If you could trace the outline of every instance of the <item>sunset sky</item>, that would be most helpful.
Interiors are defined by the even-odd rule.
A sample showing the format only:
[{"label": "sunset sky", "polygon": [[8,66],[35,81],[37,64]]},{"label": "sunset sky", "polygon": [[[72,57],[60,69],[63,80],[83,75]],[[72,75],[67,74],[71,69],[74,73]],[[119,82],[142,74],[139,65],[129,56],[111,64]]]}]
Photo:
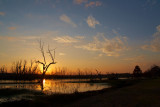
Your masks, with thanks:
[{"label": "sunset sky", "polygon": [[[47,49],[48,44],[52,50],[56,47],[56,60],[57,64],[51,67],[65,67],[71,70],[84,69],[89,69],[94,71],[96,69],[104,73],[109,72],[132,72],[136,64],[139,65],[143,71],[144,71],[154,64],[160,65],[160,0],[0,0],[0,67],[4,65],[9,68],[13,62],[22,59],[31,60],[38,60],[43,61],[43,58],[39,50],[39,45],[37,41],[40,39],[44,42],[45,53]],[[48,64],[51,60],[47,53],[46,54]]]}]

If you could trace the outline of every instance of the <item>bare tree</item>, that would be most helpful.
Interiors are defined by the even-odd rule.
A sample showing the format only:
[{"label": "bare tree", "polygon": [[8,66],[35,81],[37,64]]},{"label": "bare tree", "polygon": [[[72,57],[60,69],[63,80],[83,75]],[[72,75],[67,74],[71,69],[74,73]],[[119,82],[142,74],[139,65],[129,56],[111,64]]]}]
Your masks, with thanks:
[{"label": "bare tree", "polygon": [[[52,60],[53,61],[48,64],[46,63],[46,59],[44,49],[44,43],[41,42],[41,39],[39,42],[41,54],[42,54],[43,58],[44,61],[42,62],[38,60],[38,61],[35,62],[41,64],[42,64],[43,68],[43,74],[42,72],[41,82],[43,82],[43,80],[48,69],[50,65],[55,64],[56,64],[55,59],[55,49],[51,50],[50,51],[49,46],[48,44],[48,48],[47,52]],[[54,58],[51,52],[52,51],[54,51]]]}]

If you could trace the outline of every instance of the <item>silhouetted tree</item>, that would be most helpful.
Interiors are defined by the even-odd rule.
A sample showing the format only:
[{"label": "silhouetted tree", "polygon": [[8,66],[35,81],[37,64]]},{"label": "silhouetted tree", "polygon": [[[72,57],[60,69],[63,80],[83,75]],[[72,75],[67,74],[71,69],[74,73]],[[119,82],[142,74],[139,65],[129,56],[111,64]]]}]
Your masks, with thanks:
[{"label": "silhouetted tree", "polygon": [[153,65],[151,68],[144,72],[144,76],[147,77],[160,77],[160,67],[156,65]]},{"label": "silhouetted tree", "polygon": [[138,65],[136,65],[133,72],[133,76],[137,78],[137,77],[141,77],[142,75],[142,71]]},{"label": "silhouetted tree", "polygon": [[[41,53],[44,60],[43,62],[39,61],[39,60],[35,62],[41,64],[42,64],[43,68],[42,76],[41,79],[41,83],[43,83],[43,80],[48,69],[50,65],[55,64],[56,64],[55,59],[54,61],[55,57],[55,49],[51,50],[50,51],[49,46],[48,44],[48,49],[47,53],[48,53],[52,60],[52,62],[48,64],[47,65],[44,51],[44,43],[41,42],[41,40],[39,41],[40,49]],[[54,50],[54,58],[51,52],[52,51]]]}]

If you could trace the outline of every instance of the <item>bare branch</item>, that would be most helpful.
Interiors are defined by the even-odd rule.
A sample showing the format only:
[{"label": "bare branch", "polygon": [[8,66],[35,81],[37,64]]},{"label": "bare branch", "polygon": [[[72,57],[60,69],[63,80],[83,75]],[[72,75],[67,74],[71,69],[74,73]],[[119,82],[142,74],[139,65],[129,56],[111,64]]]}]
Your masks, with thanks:
[{"label": "bare branch", "polygon": [[101,74],[101,72],[96,69],[97,74]]},{"label": "bare branch", "polygon": [[49,44],[48,47],[48,52],[46,52],[50,54],[49,55],[51,58],[54,64],[55,52],[55,48],[54,51],[54,58],[53,56],[50,49],[49,48]]},{"label": "bare branch", "polygon": [[39,63],[43,65],[44,66],[46,65],[42,62],[38,61],[35,62],[38,63]]},{"label": "bare branch", "polygon": [[43,47],[44,47],[44,42],[43,45],[40,38],[39,42],[40,46],[40,50],[44,59],[44,63],[46,64],[46,60]]},{"label": "bare branch", "polygon": [[47,65],[46,70],[47,71],[50,65],[55,64],[57,63],[55,62],[51,62],[51,63]]},{"label": "bare branch", "polygon": [[54,51],[54,60],[55,58],[55,49],[57,48],[53,49]]}]

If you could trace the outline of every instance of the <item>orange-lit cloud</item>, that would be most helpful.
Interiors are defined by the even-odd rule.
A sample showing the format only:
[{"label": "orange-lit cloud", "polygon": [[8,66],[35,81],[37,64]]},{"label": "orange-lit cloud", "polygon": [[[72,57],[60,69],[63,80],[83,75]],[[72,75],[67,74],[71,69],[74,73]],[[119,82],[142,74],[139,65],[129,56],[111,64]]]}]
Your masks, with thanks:
[{"label": "orange-lit cloud", "polygon": [[97,7],[102,5],[102,3],[98,1],[92,2],[94,1],[90,2],[86,4],[85,3],[85,7]]},{"label": "orange-lit cloud", "polygon": [[59,53],[60,56],[65,56],[67,54],[60,52],[62,53]]},{"label": "orange-lit cloud", "polygon": [[97,7],[102,5],[102,2],[98,1],[90,1],[90,2],[87,0],[73,0],[74,4],[78,4],[79,5],[83,4],[84,6],[88,8],[89,7]]},{"label": "orange-lit cloud", "polygon": [[89,27],[94,28],[95,28],[96,25],[101,23],[98,22],[100,21],[97,21],[94,17],[90,15],[90,17],[89,15],[86,21]]},{"label": "orange-lit cloud", "polygon": [[76,4],[80,4],[88,2],[88,0],[74,0],[72,1]]},{"label": "orange-lit cloud", "polygon": [[0,40],[14,41],[23,41],[21,42],[33,40],[37,40],[41,37],[35,36],[13,36],[15,37],[11,36],[0,36]]},{"label": "orange-lit cloud", "polygon": [[77,27],[77,25],[66,15],[64,14],[60,16],[60,20],[65,22],[66,23],[67,23],[73,26],[73,27]]},{"label": "orange-lit cloud", "polygon": [[78,42],[78,39],[72,37],[67,35],[67,36],[56,37],[52,39],[60,43],[74,43]]},{"label": "orange-lit cloud", "polygon": [[5,16],[5,13],[4,12],[0,12],[0,16]]},{"label": "orange-lit cloud", "polygon": [[127,49],[126,42],[126,37],[122,37],[118,36],[120,37],[117,36],[111,39],[105,37],[104,34],[100,33],[98,33],[95,37],[94,35],[93,42],[91,42],[85,45],[79,46],[75,46],[76,48],[80,48],[85,49],[91,51],[98,51],[107,55],[108,56],[117,56],[121,55],[118,53],[123,50],[126,50]]},{"label": "orange-lit cloud", "polygon": [[8,27],[9,30],[16,30],[16,27]]},{"label": "orange-lit cloud", "polygon": [[7,41],[17,40],[17,38],[16,37],[4,36],[0,36],[0,40],[9,40]]}]

